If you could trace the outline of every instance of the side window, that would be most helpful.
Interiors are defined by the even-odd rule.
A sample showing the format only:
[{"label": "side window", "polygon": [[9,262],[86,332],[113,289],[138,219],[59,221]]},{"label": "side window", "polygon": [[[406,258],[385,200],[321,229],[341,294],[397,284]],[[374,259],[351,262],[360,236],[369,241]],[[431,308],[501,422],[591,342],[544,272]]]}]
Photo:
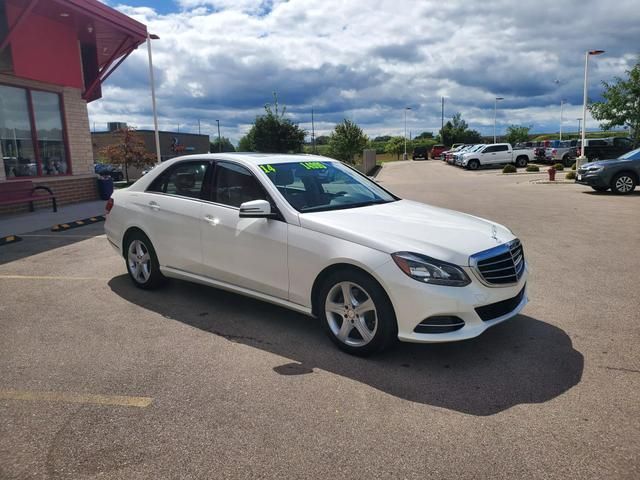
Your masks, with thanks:
[{"label": "side window", "polygon": [[239,207],[244,202],[255,200],[268,200],[267,196],[263,188],[257,179],[244,167],[232,163],[220,162],[216,164],[214,177],[213,194],[214,202],[235,207]]},{"label": "side window", "polygon": [[498,152],[504,151],[508,151],[508,146],[506,145],[500,145],[495,147]]},{"label": "side window", "polygon": [[491,153],[496,151],[496,147],[494,146],[490,146],[485,148],[482,153]]},{"label": "side window", "polygon": [[188,162],[182,162],[170,168],[158,177],[151,185],[148,189],[148,191],[199,199],[203,197],[203,186],[206,172],[209,165],[209,161],[190,161]]},{"label": "side window", "polygon": [[625,138],[614,138],[614,145],[624,147],[629,147],[631,146],[631,142],[629,139]]}]

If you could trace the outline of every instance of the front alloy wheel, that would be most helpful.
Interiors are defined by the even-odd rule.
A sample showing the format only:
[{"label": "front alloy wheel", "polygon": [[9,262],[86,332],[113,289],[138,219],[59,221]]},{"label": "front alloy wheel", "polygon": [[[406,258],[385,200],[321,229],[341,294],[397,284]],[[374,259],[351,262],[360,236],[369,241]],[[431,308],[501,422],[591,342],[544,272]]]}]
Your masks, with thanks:
[{"label": "front alloy wheel", "polygon": [[331,331],[342,343],[354,347],[362,347],[371,342],[377,332],[378,320],[375,305],[370,296],[361,286],[351,282],[343,281],[333,286],[326,299],[325,306],[325,315]]},{"label": "front alloy wheel", "polygon": [[618,175],[613,179],[612,186],[612,191],[618,194],[628,194],[632,192],[635,188],[635,179],[631,175],[624,173]]},{"label": "front alloy wheel", "polygon": [[385,349],[397,339],[397,326],[394,309],[386,293],[380,284],[364,272],[353,269],[345,269],[334,272],[323,282],[317,297],[317,312],[323,327],[330,338],[340,349],[354,355],[365,356]]},{"label": "front alloy wheel", "polygon": [[128,272],[130,277],[136,286],[143,289],[153,289],[159,287],[166,280],[160,271],[159,264],[155,251],[151,242],[142,232],[134,232],[125,240],[126,255],[125,259]]}]

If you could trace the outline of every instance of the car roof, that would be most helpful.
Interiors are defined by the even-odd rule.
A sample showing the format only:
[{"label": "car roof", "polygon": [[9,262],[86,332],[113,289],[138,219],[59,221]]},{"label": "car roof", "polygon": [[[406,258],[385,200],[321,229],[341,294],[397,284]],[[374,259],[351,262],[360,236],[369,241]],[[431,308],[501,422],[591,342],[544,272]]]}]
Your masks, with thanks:
[{"label": "car roof", "polygon": [[234,161],[239,161],[244,163],[257,165],[266,164],[291,163],[300,162],[321,161],[325,162],[329,161],[334,162],[338,160],[318,155],[306,154],[247,153],[211,153],[209,154],[196,154],[177,157],[170,160],[171,162],[175,161],[193,159],[225,160]]}]

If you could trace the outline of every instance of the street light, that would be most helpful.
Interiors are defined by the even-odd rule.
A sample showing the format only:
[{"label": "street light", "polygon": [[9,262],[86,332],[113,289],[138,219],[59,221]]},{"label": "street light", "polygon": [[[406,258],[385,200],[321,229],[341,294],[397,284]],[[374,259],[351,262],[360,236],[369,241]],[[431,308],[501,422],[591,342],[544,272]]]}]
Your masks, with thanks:
[{"label": "street light", "polygon": [[586,116],[588,96],[588,67],[589,57],[605,53],[605,50],[592,50],[585,52],[585,61],[584,80],[583,103],[582,121],[581,138],[581,155],[576,160],[576,170],[587,160],[585,156],[585,144]]},{"label": "street light", "polygon": [[578,119],[577,117],[578,123],[578,134],[580,134],[581,130],[581,123],[582,119],[580,116]]},{"label": "street light", "polygon": [[562,141],[562,135],[563,117],[563,107],[564,103],[568,100],[564,99],[561,99],[560,106],[560,125],[559,136],[559,140]]},{"label": "street light", "polygon": [[157,162],[157,164],[161,163],[161,157],[159,135],[157,115],[156,101],[155,94],[155,86],[153,68],[152,57],[151,40],[156,40],[160,38],[158,35],[147,32],[148,59],[149,61],[149,70],[151,89],[152,102],[152,106],[154,122],[154,131]]},{"label": "street light", "polygon": [[407,133],[406,135],[407,127],[407,111],[412,109],[410,108],[412,107],[405,107],[404,112],[404,153],[403,160],[407,160]]},{"label": "street light", "polygon": [[494,144],[497,143],[496,136],[496,131],[497,113],[497,102],[505,99],[502,97],[495,97],[494,108]]},{"label": "street light", "polygon": [[222,148],[220,132],[220,125],[219,120],[216,120],[217,124],[218,134],[219,152],[221,153],[222,152]]}]

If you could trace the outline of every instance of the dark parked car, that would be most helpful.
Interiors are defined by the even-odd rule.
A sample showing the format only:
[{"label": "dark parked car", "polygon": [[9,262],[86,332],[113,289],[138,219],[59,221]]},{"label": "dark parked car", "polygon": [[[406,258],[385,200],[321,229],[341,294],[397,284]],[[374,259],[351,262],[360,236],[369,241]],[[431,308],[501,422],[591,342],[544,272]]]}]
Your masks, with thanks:
[{"label": "dark parked car", "polygon": [[428,158],[428,152],[429,154],[427,147],[423,146],[419,146],[414,148],[412,158],[413,160],[422,159],[427,160]]},{"label": "dark parked car", "polygon": [[[611,138],[587,139],[586,140],[585,156],[592,162],[602,159],[607,159],[616,158],[630,151],[634,148],[633,142],[629,138],[623,137],[615,137]],[[577,154],[579,157],[581,153],[580,142],[578,142],[577,149]]]},{"label": "dark parked car", "polygon": [[610,188],[614,193],[621,194],[628,194],[632,192],[640,180],[640,147],[612,160],[602,160],[585,164],[578,169],[577,173],[576,182],[582,184],[587,185],[597,191],[605,191]]},{"label": "dark parked car", "polygon": [[110,164],[95,164],[94,169],[95,173],[102,176],[109,176],[115,181],[123,181],[124,177],[123,173],[120,168]]}]

